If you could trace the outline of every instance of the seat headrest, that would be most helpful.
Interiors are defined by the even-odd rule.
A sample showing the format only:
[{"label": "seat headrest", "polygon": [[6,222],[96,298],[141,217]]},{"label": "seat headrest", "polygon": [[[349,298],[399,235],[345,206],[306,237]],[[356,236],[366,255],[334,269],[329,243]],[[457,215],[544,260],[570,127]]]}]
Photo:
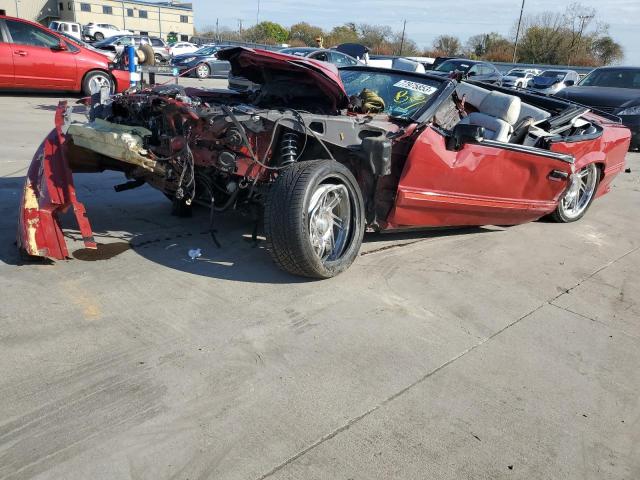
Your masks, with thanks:
[{"label": "seat headrest", "polygon": [[483,99],[479,109],[480,112],[502,120],[512,125],[517,122],[520,115],[521,105],[521,101],[520,97],[509,95],[496,91],[492,91]]}]

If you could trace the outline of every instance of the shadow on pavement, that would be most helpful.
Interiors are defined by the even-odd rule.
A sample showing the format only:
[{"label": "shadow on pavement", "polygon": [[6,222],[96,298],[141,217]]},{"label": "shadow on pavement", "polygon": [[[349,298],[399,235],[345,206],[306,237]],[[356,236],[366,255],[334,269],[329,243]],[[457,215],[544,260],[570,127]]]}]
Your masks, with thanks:
[{"label": "shadow on pavement", "polygon": [[[311,281],[284,273],[276,267],[265,248],[264,236],[260,236],[256,244],[251,237],[253,223],[249,215],[242,215],[236,211],[219,214],[215,217],[216,236],[221,248],[215,245],[208,230],[210,213],[204,208],[195,208],[192,217],[180,218],[170,215],[171,205],[161,193],[147,186],[131,191],[116,193],[112,187],[124,179],[119,173],[107,172],[101,174],[74,174],[79,199],[85,204],[99,248],[95,250],[84,248],[72,212],[60,216],[70,254],[77,262],[97,262],[113,260],[132,251],[147,260],[186,273],[239,282],[290,284]],[[10,265],[24,265],[32,262],[24,259],[14,244],[20,198],[24,177],[0,178],[0,261]],[[366,233],[362,251],[365,255],[373,252],[410,244],[430,238],[493,231],[485,228],[465,228],[380,234]],[[199,249],[200,256],[192,260],[188,252]]]}]

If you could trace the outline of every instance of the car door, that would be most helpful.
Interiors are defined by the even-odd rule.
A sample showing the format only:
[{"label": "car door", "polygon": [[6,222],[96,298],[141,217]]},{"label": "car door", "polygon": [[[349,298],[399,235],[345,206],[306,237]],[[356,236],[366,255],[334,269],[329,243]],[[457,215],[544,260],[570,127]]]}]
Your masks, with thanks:
[{"label": "car door", "polygon": [[513,225],[537,219],[553,211],[556,207],[560,196],[566,189],[573,170],[573,160],[570,156],[525,146],[485,140],[477,143],[467,143],[458,151],[448,148],[446,138],[442,131],[427,126],[419,135],[407,158],[399,183],[395,204],[388,219],[390,228],[427,226],[486,225]]},{"label": "car door", "polygon": [[0,87],[13,87],[15,83],[13,55],[13,49],[8,40],[8,35],[6,32],[3,21],[0,19]]},{"label": "car door", "polygon": [[60,44],[60,39],[44,29],[28,23],[15,20],[5,19],[6,27],[12,43],[11,54],[14,66],[15,87],[71,90],[77,87],[75,54],[67,49],[63,51],[57,49]]}]

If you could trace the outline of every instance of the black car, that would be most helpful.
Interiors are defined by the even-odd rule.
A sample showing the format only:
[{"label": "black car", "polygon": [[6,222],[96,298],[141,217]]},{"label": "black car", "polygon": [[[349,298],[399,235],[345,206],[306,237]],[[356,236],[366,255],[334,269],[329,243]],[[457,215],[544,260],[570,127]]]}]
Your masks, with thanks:
[{"label": "black car", "polygon": [[181,73],[190,70],[190,74],[199,78],[218,77],[225,77],[229,74],[230,68],[229,62],[220,60],[216,57],[216,53],[221,50],[230,47],[227,45],[207,45],[192,53],[177,55],[171,60],[171,65],[177,68]]},{"label": "black car", "polygon": [[436,57],[434,61],[431,65],[429,69],[429,70],[433,70],[437,69],[438,66],[446,61],[451,59],[455,59],[457,57],[443,56],[438,56],[440,57]]},{"label": "black car", "polygon": [[631,149],[640,149],[640,67],[602,67],[594,70],[590,73],[577,85],[566,88],[558,92],[556,96],[568,99],[595,109],[616,115],[621,118],[623,124],[632,131]]},{"label": "black car", "polygon": [[449,76],[455,72],[459,72],[465,77],[478,81],[494,84],[501,85],[502,75],[493,64],[485,62],[457,58],[446,60],[429,73],[442,76]]}]

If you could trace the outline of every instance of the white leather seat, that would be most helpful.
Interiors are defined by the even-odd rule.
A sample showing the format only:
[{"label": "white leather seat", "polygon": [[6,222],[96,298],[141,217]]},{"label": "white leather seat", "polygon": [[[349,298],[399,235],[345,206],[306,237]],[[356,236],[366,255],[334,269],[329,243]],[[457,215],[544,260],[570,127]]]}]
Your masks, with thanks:
[{"label": "white leather seat", "polygon": [[521,101],[519,97],[510,95],[495,91],[491,91],[482,101],[478,108],[479,112],[473,112],[463,119],[459,123],[480,126],[485,128],[485,138],[491,140],[503,142],[508,142],[510,137],[513,132],[513,126],[518,120],[521,110]]}]

